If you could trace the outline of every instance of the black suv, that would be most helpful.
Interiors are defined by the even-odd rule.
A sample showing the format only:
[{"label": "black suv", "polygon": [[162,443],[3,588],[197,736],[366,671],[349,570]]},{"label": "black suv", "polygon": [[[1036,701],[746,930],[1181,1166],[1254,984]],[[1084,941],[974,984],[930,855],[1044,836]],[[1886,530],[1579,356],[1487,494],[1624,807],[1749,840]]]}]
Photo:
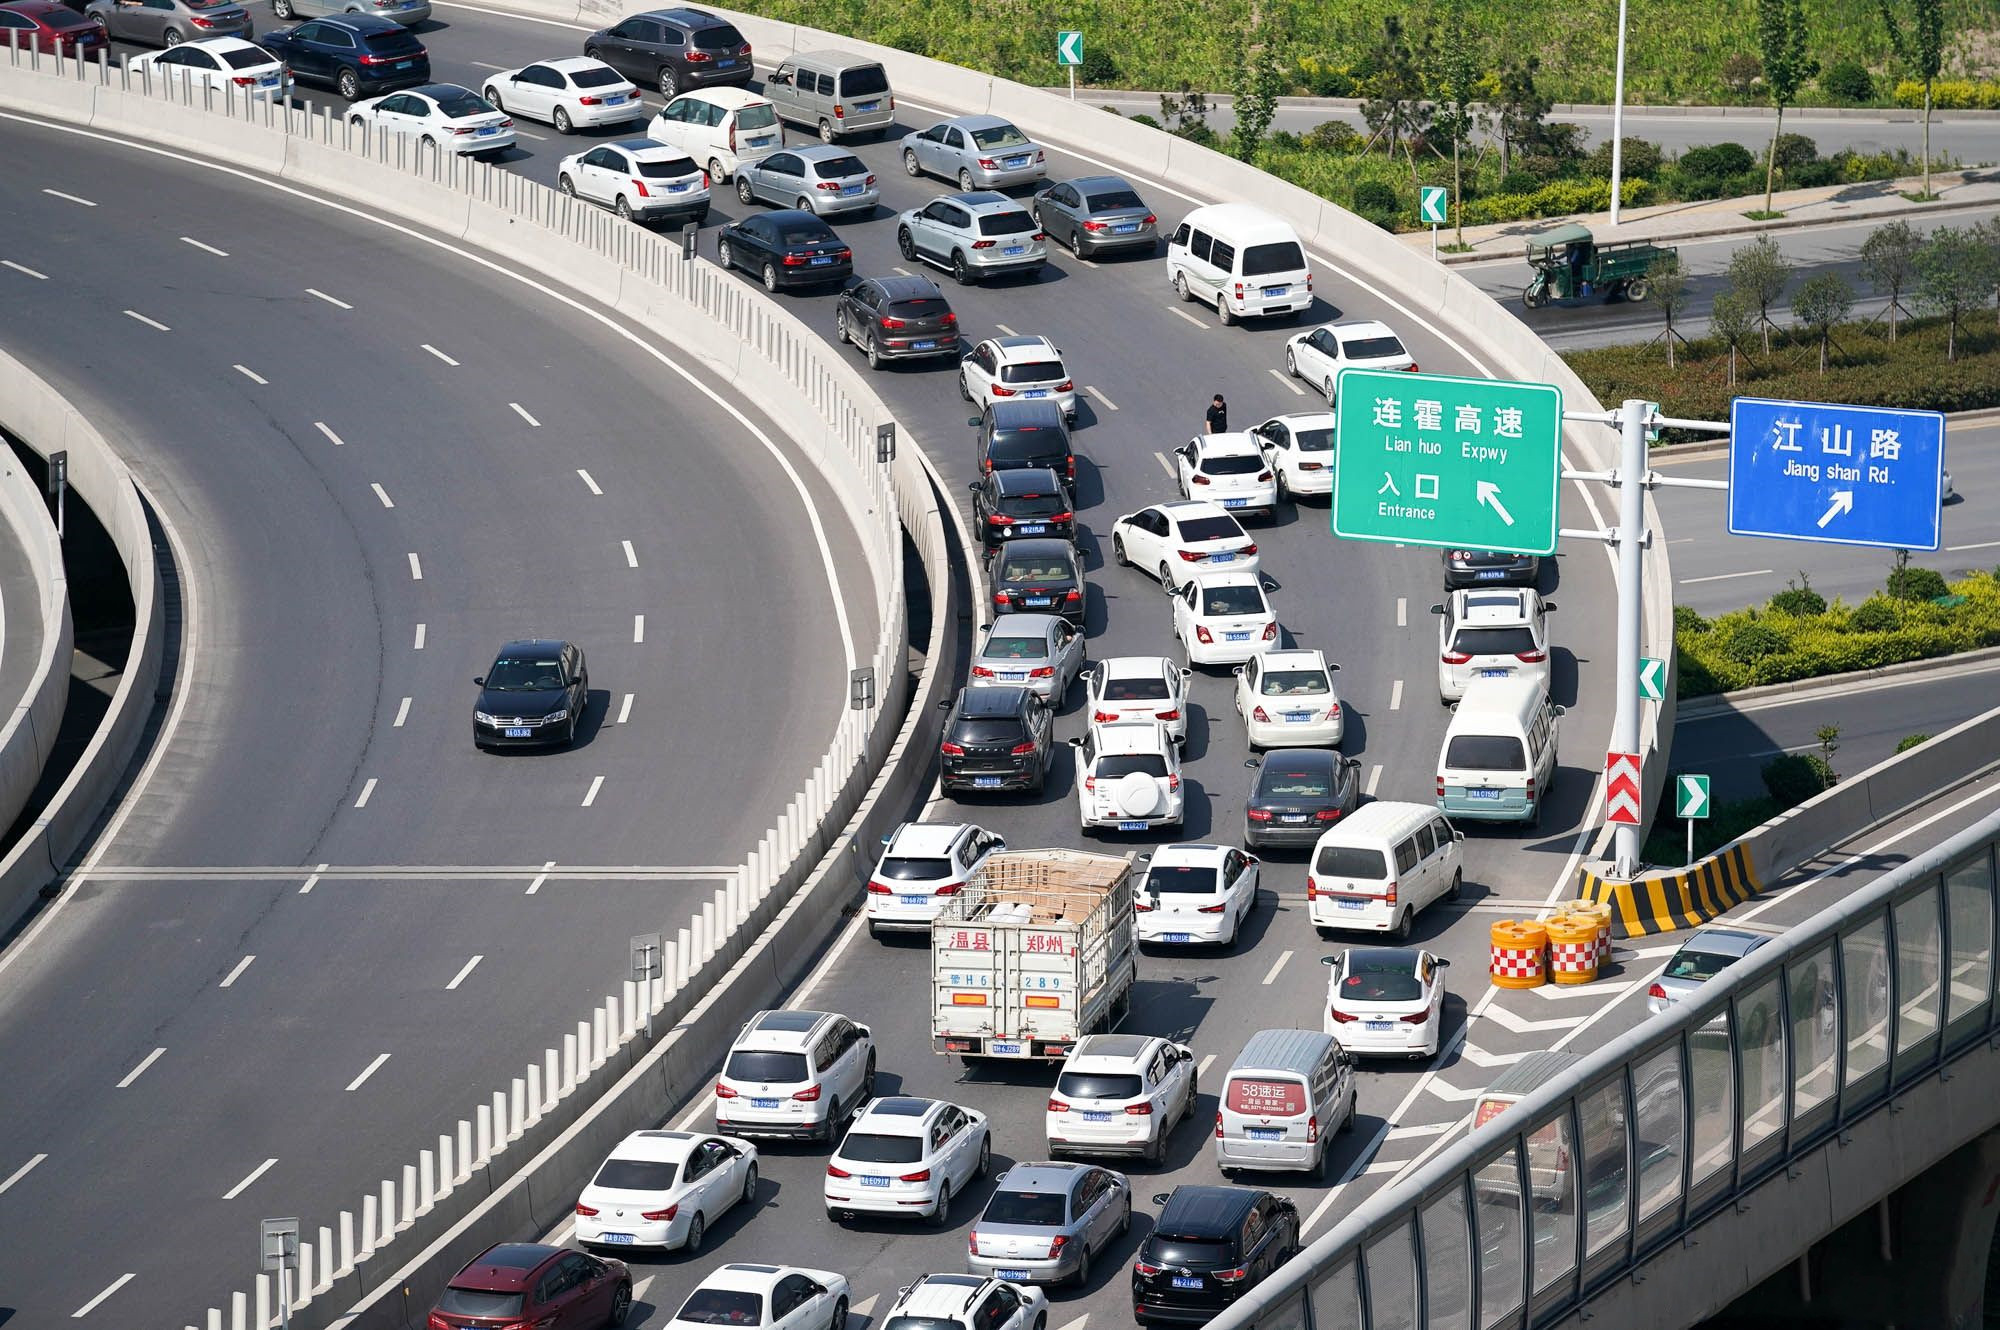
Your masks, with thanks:
[{"label": "black suv", "polygon": [[860,280],[841,293],[836,310],[836,330],[840,341],[855,345],[863,352],[871,369],[879,369],[884,361],[899,359],[957,357],[960,343],[957,317],[935,283],[926,278],[914,276],[886,276]]},{"label": "black suv", "polygon": [[1058,614],[1080,627],[1084,624],[1086,604],[1084,576],[1080,554],[1068,540],[1043,537],[1009,541],[994,559],[990,571],[995,612],[1042,612]]},{"label": "black suv", "polygon": [[430,63],[426,49],[402,24],[390,19],[364,14],[339,14],[302,23],[292,28],[261,35],[256,41],[289,68],[296,81],[332,85],[348,101],[431,82]]},{"label": "black suv", "polygon": [[1442,554],[1444,585],[1448,591],[1488,585],[1536,587],[1540,575],[1540,560],[1538,556],[1485,551],[1445,550]]},{"label": "black suv", "polygon": [[640,13],[593,33],[585,42],[584,55],[605,62],[638,84],[655,86],[668,99],[693,88],[727,85],[747,85],[754,77],[751,45],[730,22],[702,10],[682,7]]},{"label": "black suv", "polygon": [[981,476],[997,470],[1047,466],[1073,485],[1077,473],[1069,432],[1058,401],[1050,399],[993,402],[977,417],[969,418],[968,424],[977,428],[977,468]]},{"label": "black suv", "polygon": [[1230,1186],[1184,1185],[1154,1200],[1164,1206],[1153,1229],[1140,1247],[1133,1264],[1132,1287],[1135,1319],[1141,1325],[1157,1322],[1204,1324],[1253,1289],[1299,1250],[1301,1221],[1294,1203],[1265,1190]]},{"label": "black suv", "polygon": [[941,787],[945,793],[1010,790],[1041,794],[1054,751],[1052,714],[1036,695],[1024,688],[1006,686],[963,689],[951,704],[941,739]]},{"label": "black suv", "polygon": [[1075,542],[1074,505],[1065,485],[1054,471],[1043,467],[993,471],[968,486],[973,496],[974,525],[988,555],[1011,540],[1045,536]]}]

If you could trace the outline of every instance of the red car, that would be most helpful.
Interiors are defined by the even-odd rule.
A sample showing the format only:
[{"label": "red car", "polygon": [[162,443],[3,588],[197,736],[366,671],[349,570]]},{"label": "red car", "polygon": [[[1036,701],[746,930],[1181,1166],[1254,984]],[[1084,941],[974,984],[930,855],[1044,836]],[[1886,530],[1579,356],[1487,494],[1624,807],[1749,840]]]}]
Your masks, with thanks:
[{"label": "red car", "polygon": [[428,1330],[592,1330],[623,1325],[633,1299],[632,1282],[626,1264],[559,1247],[528,1243],[503,1243],[490,1248],[454,1276],[428,1316]]},{"label": "red car", "polygon": [[0,5],[0,46],[15,46],[20,49],[87,59],[106,59],[107,39],[103,25],[94,18],[87,18],[52,0],[18,0]]}]

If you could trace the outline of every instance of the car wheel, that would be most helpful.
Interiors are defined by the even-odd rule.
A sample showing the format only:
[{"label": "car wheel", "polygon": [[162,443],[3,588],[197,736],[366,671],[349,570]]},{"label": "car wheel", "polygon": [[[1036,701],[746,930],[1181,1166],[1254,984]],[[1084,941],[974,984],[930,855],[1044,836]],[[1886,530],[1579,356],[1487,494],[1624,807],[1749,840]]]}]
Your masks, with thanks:
[{"label": "car wheel", "polygon": [[348,122],[351,129],[360,130],[365,132],[367,128],[367,123],[361,116],[351,116]]},{"label": "car wheel", "polygon": [[1087,254],[1080,237],[1080,229],[1073,225],[1066,236],[1066,243],[1074,255],[1079,258],[1086,258]]},{"label": "car wheel", "polygon": [[845,1330],[848,1316],[848,1305],[846,1297],[838,1298],[828,1325],[828,1330]]},{"label": "car wheel", "polygon": [[753,1162],[746,1170],[741,1200],[746,1206],[755,1206],[757,1187],[759,1178],[757,1166]]},{"label": "car wheel", "polygon": [[1288,345],[1285,354],[1285,368],[1287,376],[1295,378],[1299,376],[1295,353]]},{"label": "car wheel", "polygon": [[482,90],[482,95],[493,107],[497,111],[504,113],[506,109],[495,85],[488,84]]},{"label": "car wheel", "polygon": [[750,184],[746,178],[739,175],[736,181],[736,194],[740,202],[747,205],[754,202],[753,192]]},{"label": "car wheel", "polygon": [[663,66],[657,70],[657,87],[663,97],[671,98],[677,95],[678,89],[677,77],[671,67]]},{"label": "car wheel", "polygon": [[724,172],[719,158],[711,158],[708,162],[706,168],[712,182],[719,182],[726,181],[729,177],[728,173]]},{"label": "car wheel", "polygon": [[622,220],[631,221],[633,217],[631,206],[627,197],[621,194],[616,203],[616,213]]},{"label": "car wheel", "polygon": [[975,283],[976,277],[969,269],[962,251],[954,251],[952,258],[951,270],[955,281],[961,285],[971,285]]},{"label": "car wheel", "polygon": [[1236,317],[1228,307],[1226,296],[1218,292],[1215,304],[1219,323],[1225,327],[1231,326],[1237,321]]},{"label": "car wheel", "polygon": [[1162,561],[1158,569],[1158,577],[1162,586],[1170,590],[1174,589],[1171,570],[1166,562]]},{"label": "car wheel", "polygon": [[1448,893],[1448,899],[1455,902],[1462,898],[1463,884],[1462,871],[1455,871]]},{"label": "car wheel", "polygon": [[871,335],[865,346],[865,353],[867,364],[872,371],[879,371],[884,362],[874,337]]},{"label": "car wheel", "polygon": [[621,1282],[615,1291],[612,1305],[604,1325],[613,1329],[623,1326],[629,1314],[633,1299],[632,1287],[629,1283]]},{"label": "car wheel", "polygon": [[688,1232],[682,1247],[684,1254],[692,1256],[699,1253],[705,1239],[705,1219],[698,1210],[692,1218]]},{"label": "car wheel", "polygon": [[977,1168],[977,1177],[985,1178],[990,1172],[991,1156],[990,1135],[982,1140]]},{"label": "car wheel", "polygon": [[1338,1130],[1341,1134],[1351,1133],[1355,1127],[1356,1112],[1358,1105],[1358,1091],[1351,1090],[1347,1106],[1347,1111]]},{"label": "car wheel", "polygon": [[1129,567],[1130,563],[1121,536],[1114,535],[1113,542],[1113,552],[1114,562],[1120,567]]},{"label": "car wheel", "polygon": [[876,1058],[872,1051],[867,1060],[865,1067],[862,1090],[862,1099],[872,1098],[875,1092],[876,1068]]},{"label": "car wheel", "polygon": [[1186,302],[1193,298],[1187,286],[1184,274],[1177,273],[1173,276],[1172,283],[1173,289],[1181,301]]},{"label": "car wheel", "polygon": [[574,127],[567,109],[562,107],[557,107],[554,112],[552,122],[557,132],[562,135],[568,135],[572,133]]},{"label": "car wheel", "polygon": [[975,186],[969,169],[961,168],[957,178],[962,192],[971,192]]},{"label": "car wheel", "polygon": [[900,255],[906,260],[914,261],[917,257],[912,235],[905,226],[899,229],[897,240]]},{"label": "car wheel", "polygon": [[906,174],[912,177],[919,177],[922,173],[920,163],[913,149],[905,149],[903,156],[903,163]]},{"label": "car wheel", "polygon": [[733,266],[733,249],[728,239],[718,239],[718,264],[726,270]]},{"label": "car wheel", "polygon": [[296,16],[290,0],[272,0],[272,8],[274,16],[281,20],[289,21]]},{"label": "car wheel", "polygon": [[184,39],[182,34],[177,30],[168,27],[164,34],[164,46],[170,49],[180,44]]},{"label": "car wheel", "polygon": [[1275,490],[1277,499],[1281,502],[1289,501],[1291,497],[1285,473],[1281,468],[1275,473]]},{"label": "car wheel", "polygon": [[836,315],[836,337],[838,342],[843,345],[852,344],[851,332],[846,311],[843,307]]},{"label": "car wheel", "polygon": [[1166,1133],[1164,1127],[1149,1141],[1142,1153],[1143,1162],[1152,1167],[1158,1167],[1164,1163],[1167,1147]]},{"label": "car wheel", "polygon": [[1089,1286],[1091,1269],[1091,1257],[1087,1241],[1083,1246],[1076,1271],[1073,1276],[1073,1285],[1081,1290]]},{"label": "car wheel", "polygon": [[338,91],[342,97],[350,101],[358,100],[360,93],[360,86],[358,77],[353,70],[343,70],[338,77],[337,84]]},{"label": "car wheel", "polygon": [[801,195],[795,202],[797,210],[817,216],[817,212],[811,200]]},{"label": "car wheel", "polygon": [[974,400],[962,368],[957,380],[957,384],[962,400],[969,403]]},{"label": "car wheel", "polygon": [[1323,381],[1321,386],[1323,394],[1330,405],[1335,402],[1335,385],[1333,377],[1329,375]]},{"label": "car wheel", "polygon": [[835,142],[836,136],[833,126],[829,120],[822,118],[818,121],[818,133],[822,143],[831,144]]},{"label": "car wheel", "polygon": [[774,264],[767,262],[762,267],[761,279],[765,289],[770,292],[776,292],[779,288],[777,268]]},{"label": "car wheel", "polygon": [[565,747],[573,747],[576,742],[578,728],[581,720],[581,715],[580,710],[572,713],[567,725],[564,740]]},{"label": "car wheel", "polygon": [[1391,935],[1398,944],[1406,942],[1410,935],[1412,927],[1412,916],[1409,910],[1405,909],[1399,916],[1393,929]]},{"label": "car wheel", "polygon": [[935,1226],[941,1229],[949,1227],[949,1210],[951,1198],[951,1189],[948,1182],[941,1182],[937,1202],[931,1218]]}]

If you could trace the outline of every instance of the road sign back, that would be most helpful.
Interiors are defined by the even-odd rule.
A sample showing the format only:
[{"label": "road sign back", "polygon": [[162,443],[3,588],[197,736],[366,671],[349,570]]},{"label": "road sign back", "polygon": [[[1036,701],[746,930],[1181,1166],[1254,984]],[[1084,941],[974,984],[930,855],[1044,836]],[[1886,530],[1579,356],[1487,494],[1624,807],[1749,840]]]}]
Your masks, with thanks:
[{"label": "road sign back", "polygon": [[1937,412],[1738,398],[1732,404],[1728,530],[1731,534],[1920,550],[1939,548],[1945,417]]}]

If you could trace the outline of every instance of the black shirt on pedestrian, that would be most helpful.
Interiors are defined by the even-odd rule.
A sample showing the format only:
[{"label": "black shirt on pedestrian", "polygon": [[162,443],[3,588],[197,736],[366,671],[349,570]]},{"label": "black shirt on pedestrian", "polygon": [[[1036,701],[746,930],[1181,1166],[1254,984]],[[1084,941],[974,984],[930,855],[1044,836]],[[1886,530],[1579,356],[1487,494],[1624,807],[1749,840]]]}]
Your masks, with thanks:
[{"label": "black shirt on pedestrian", "polygon": [[1227,411],[1226,404],[1216,402],[1211,404],[1205,414],[1205,418],[1208,432],[1213,433],[1227,432]]}]

